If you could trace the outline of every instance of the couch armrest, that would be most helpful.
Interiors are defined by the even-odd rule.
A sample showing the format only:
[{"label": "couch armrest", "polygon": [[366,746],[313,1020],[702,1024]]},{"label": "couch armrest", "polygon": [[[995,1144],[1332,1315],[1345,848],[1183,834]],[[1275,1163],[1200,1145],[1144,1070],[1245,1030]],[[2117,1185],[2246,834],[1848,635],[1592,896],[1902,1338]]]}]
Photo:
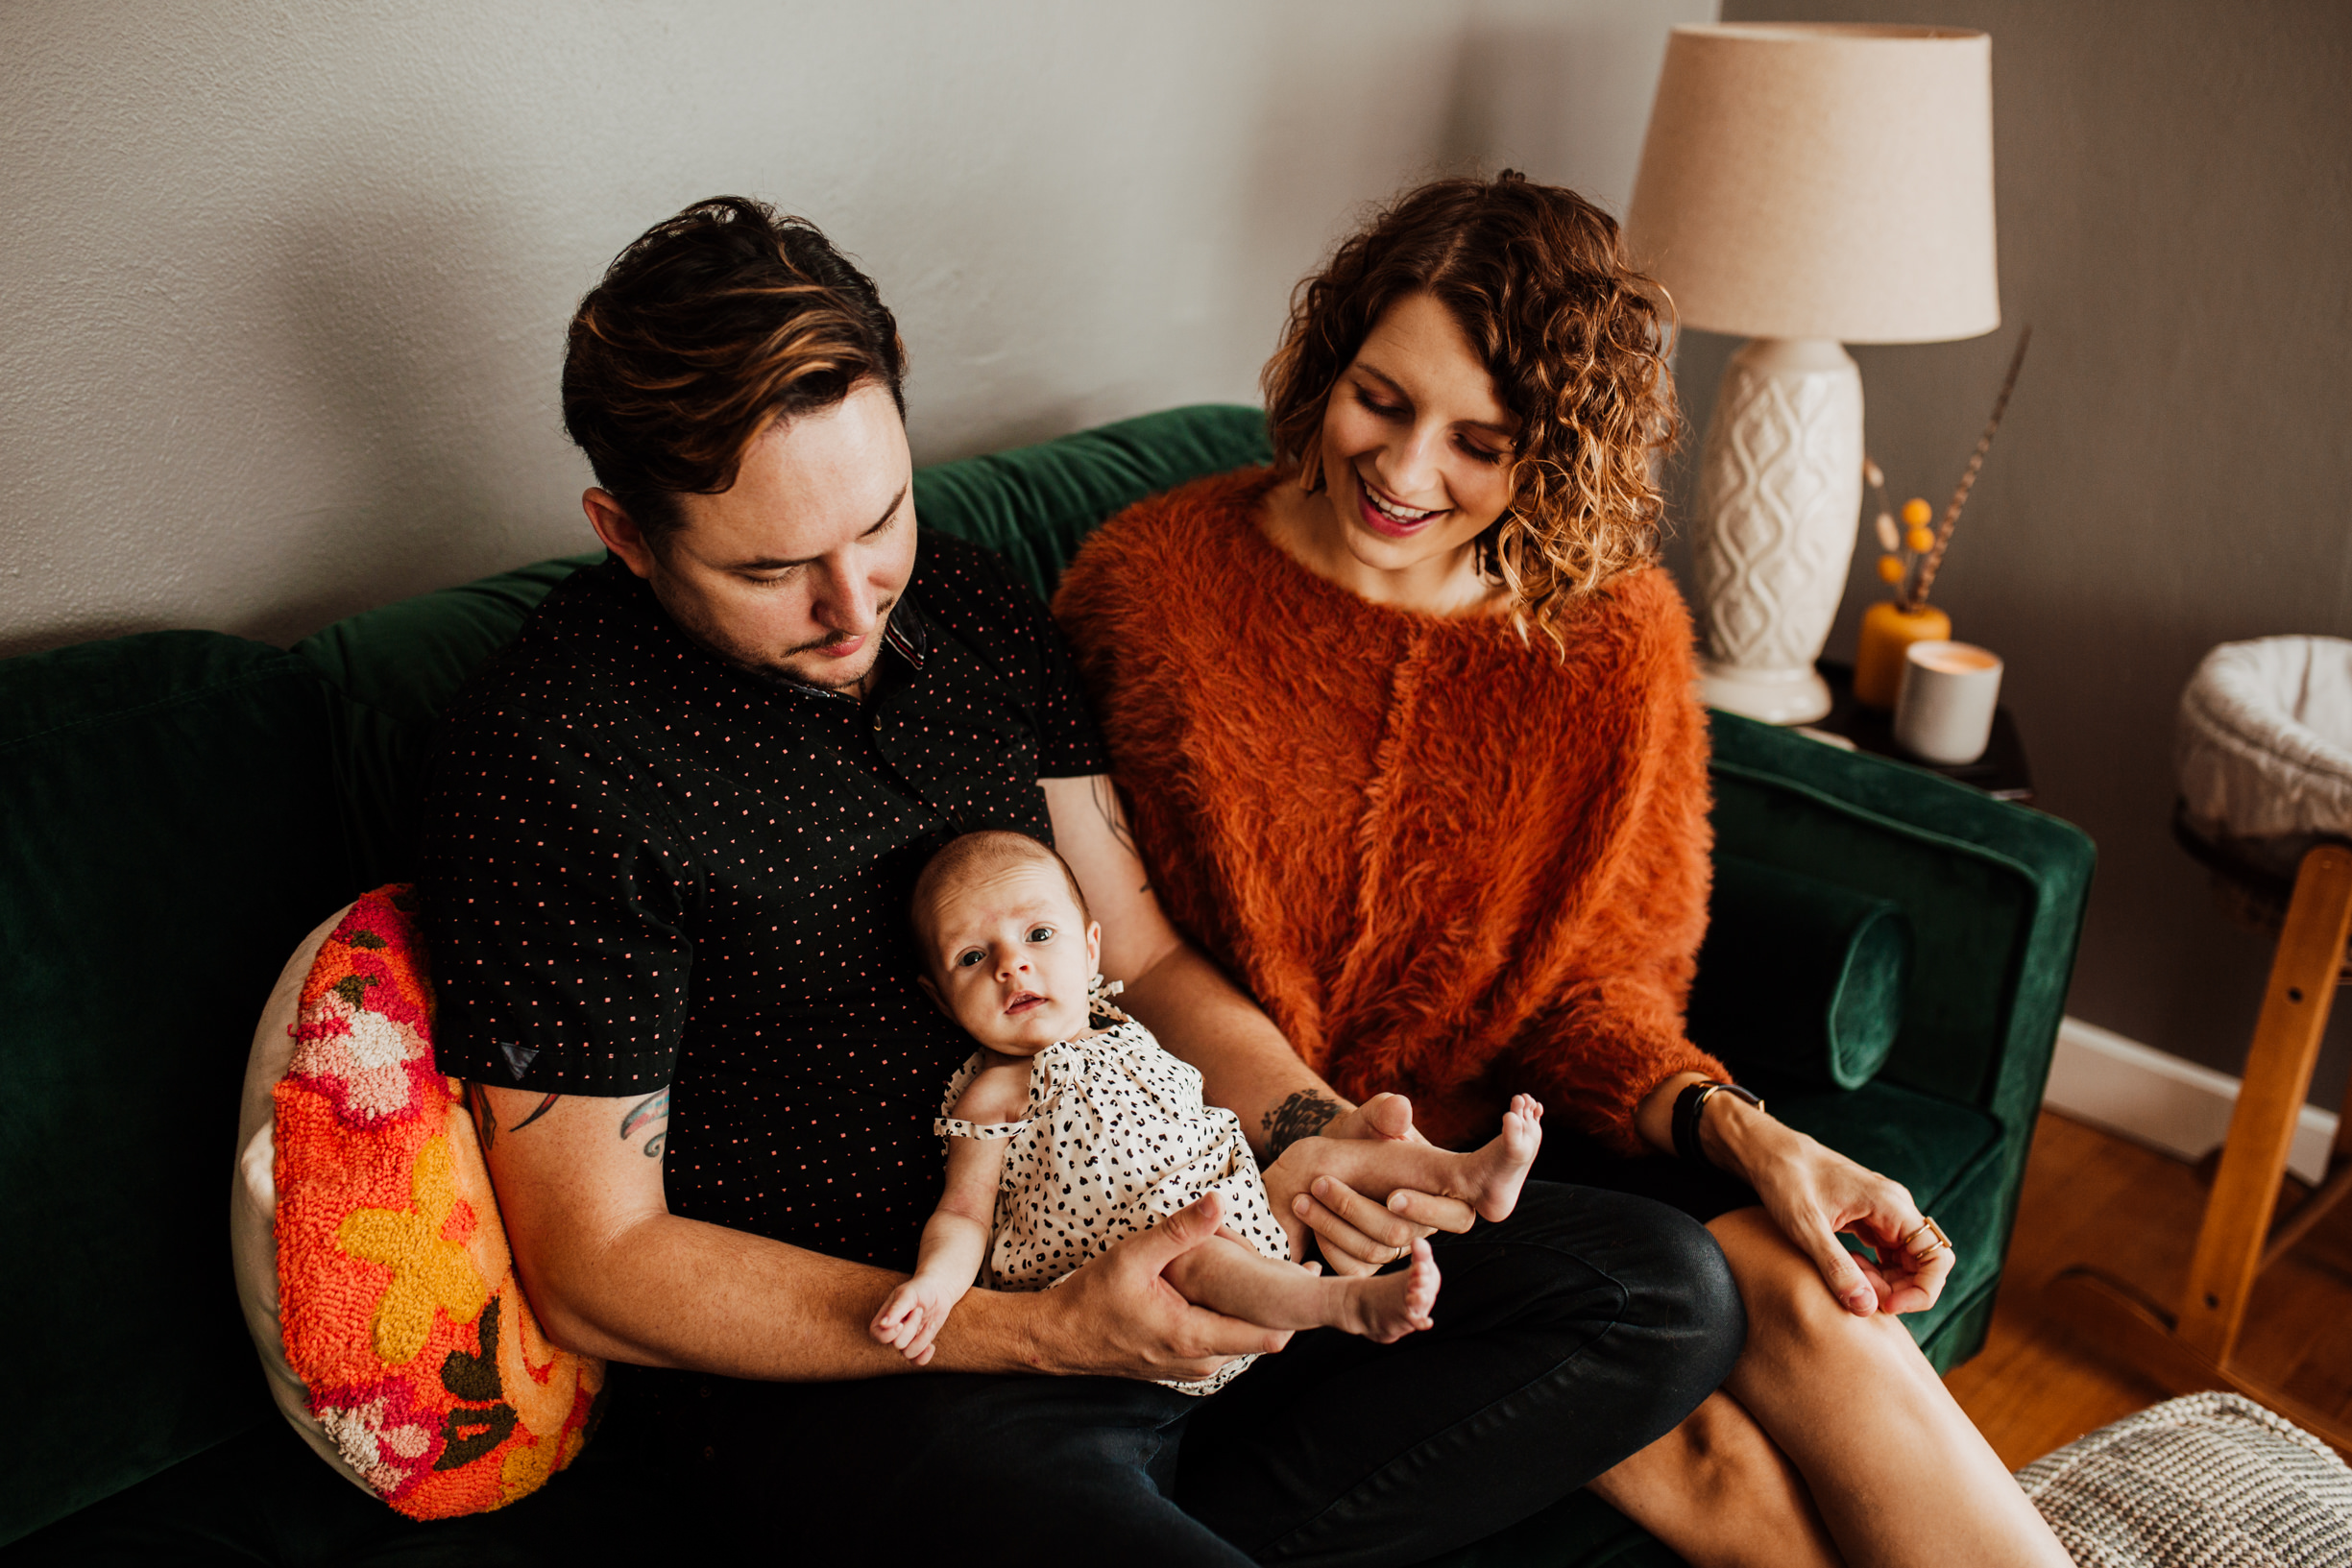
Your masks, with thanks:
[{"label": "couch armrest", "polygon": [[1928,770],[1831,746],[1794,733],[1718,712],[1710,713],[1716,849],[1891,899],[1903,908],[1915,930],[1911,982],[1900,1032],[1881,1078],[1984,1109],[2004,1128],[2000,1174],[2007,1195],[2000,1232],[2003,1246],[2063,1009],[2095,861],[2094,844],[2078,828],[2044,813],[1994,799]]}]

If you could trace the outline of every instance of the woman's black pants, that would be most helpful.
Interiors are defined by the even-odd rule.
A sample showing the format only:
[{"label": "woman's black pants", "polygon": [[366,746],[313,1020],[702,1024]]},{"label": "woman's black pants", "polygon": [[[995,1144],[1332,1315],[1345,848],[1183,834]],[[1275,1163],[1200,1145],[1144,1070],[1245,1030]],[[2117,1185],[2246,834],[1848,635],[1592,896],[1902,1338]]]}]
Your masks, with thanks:
[{"label": "woman's black pants", "polygon": [[1721,1252],[1698,1222],[1656,1201],[1594,1189],[1531,1181],[1511,1219],[1433,1240],[1443,1279],[1431,1328],[1385,1347],[1329,1329],[1301,1334],[1208,1399],[1125,1379],[939,1374],[839,1384],[772,1385],[667,1375],[652,1412],[665,1445],[696,1478],[669,1520],[755,1561],[913,1562],[940,1553],[957,1563],[1410,1564],[1491,1533],[1547,1506],[1672,1429],[1727,1375],[1744,1341],[1744,1313]]}]

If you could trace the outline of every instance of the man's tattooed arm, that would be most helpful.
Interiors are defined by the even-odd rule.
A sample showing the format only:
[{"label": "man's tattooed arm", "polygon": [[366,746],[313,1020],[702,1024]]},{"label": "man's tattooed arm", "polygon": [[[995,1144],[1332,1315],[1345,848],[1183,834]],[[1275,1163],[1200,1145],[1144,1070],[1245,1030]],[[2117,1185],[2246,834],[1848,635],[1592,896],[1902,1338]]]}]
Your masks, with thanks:
[{"label": "man's tattooed arm", "polygon": [[488,1156],[495,1142],[497,1126],[497,1119],[486,1090],[482,1085],[468,1080],[466,1088],[466,1102],[474,1123],[478,1146],[484,1157]]},{"label": "man's tattooed arm", "polygon": [[[498,1124],[489,1096],[483,1086],[468,1081],[465,1100],[474,1122],[480,1151],[487,1158],[498,1131]],[[512,1133],[519,1133],[546,1115],[561,1097],[548,1093],[532,1111],[508,1130]]]},{"label": "man's tattooed arm", "polygon": [[665,1089],[634,1104],[624,1115],[619,1125],[619,1137],[623,1143],[630,1142],[648,1127],[656,1128],[643,1150],[647,1158],[658,1158],[664,1149],[670,1108],[670,1090]]},{"label": "man's tattooed arm", "polygon": [[1311,1091],[1300,1091],[1292,1095],[1264,1116],[1262,1124],[1266,1133],[1269,1158],[1278,1157],[1289,1146],[1303,1138],[1316,1135],[1347,1108],[1343,1103],[1325,1095]]}]

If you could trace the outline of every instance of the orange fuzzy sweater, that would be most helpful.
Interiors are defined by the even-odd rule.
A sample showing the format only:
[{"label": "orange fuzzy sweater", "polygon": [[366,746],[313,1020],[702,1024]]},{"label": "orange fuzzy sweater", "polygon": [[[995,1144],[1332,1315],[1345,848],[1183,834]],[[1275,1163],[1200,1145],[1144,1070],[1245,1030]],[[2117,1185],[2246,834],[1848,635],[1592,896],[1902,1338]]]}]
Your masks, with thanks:
[{"label": "orange fuzzy sweater", "polygon": [[1709,870],[1705,722],[1691,690],[1691,626],[1669,578],[1656,567],[1628,575],[1571,615],[1564,661],[1540,636],[1527,645],[1502,618],[1439,618],[1374,605],[1313,574],[1264,538],[1253,519],[1272,474],[1258,469],[1205,479],[1131,508],[1093,536],[1069,568],[1054,606],[1090,685],[1146,864],[1170,916],[1256,998],[1308,1063],[1353,1098],[1391,1089],[1413,1096],[1423,1131],[1444,1144],[1485,1134],[1515,1090],[1623,1154],[1637,1151],[1633,1113],[1647,1091],[1684,1070],[1730,1075],[1684,1036],[1682,1011],[1705,925]]}]

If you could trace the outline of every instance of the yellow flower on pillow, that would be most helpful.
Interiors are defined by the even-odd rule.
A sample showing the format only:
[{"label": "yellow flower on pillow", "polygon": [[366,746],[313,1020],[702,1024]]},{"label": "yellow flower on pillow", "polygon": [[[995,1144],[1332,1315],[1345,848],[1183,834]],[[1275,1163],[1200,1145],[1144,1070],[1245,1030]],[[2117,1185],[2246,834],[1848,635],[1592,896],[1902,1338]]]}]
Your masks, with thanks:
[{"label": "yellow flower on pillow", "polygon": [[402,1365],[422,1352],[430,1334],[436,1308],[446,1311],[453,1322],[472,1322],[489,1299],[491,1286],[481,1279],[464,1246],[443,1235],[457,1201],[450,1148],[445,1136],[427,1139],[417,1153],[411,1174],[415,1207],[411,1213],[362,1207],[346,1216],[336,1233],[337,1245],[348,1255],[393,1268],[395,1276],[377,1305],[370,1325],[373,1347],[388,1365]]},{"label": "yellow flower on pillow", "polygon": [[536,1490],[546,1482],[552,1470],[559,1451],[559,1436],[542,1437],[530,1444],[518,1444],[509,1449],[501,1464],[500,1482],[502,1499],[511,1501]]}]

